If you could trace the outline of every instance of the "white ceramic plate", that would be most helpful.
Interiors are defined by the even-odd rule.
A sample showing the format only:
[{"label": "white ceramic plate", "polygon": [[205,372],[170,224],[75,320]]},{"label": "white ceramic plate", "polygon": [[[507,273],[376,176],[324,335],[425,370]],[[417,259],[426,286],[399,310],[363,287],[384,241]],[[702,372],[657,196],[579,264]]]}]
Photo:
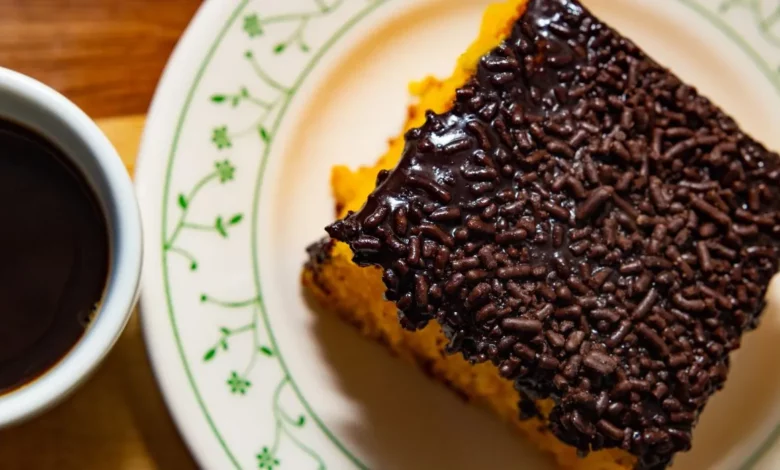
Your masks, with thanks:
[{"label": "white ceramic plate", "polygon": [[[156,95],[144,137],[137,177],[146,231],[147,252],[142,303],[144,329],[155,371],[175,419],[197,460],[206,468],[315,469],[379,468],[384,469],[549,468],[548,462],[489,414],[468,406],[412,368],[391,358],[381,347],[365,341],[336,319],[309,310],[298,283],[306,246],[320,237],[333,212],[328,182],[329,168],[336,163],[370,164],[385,150],[387,138],[399,132],[407,102],[406,83],[429,73],[448,75],[456,57],[475,36],[487,0],[210,0],[202,7],[174,53]],[[780,149],[780,8],[774,0],[585,0],[587,5],[733,114],[746,129],[775,149]],[[711,401],[695,434],[694,451],[680,458],[674,468],[771,468],[772,436],[780,419],[780,376],[775,363],[780,356],[780,310],[768,308],[761,330],[748,336],[736,359],[726,390]]]}]

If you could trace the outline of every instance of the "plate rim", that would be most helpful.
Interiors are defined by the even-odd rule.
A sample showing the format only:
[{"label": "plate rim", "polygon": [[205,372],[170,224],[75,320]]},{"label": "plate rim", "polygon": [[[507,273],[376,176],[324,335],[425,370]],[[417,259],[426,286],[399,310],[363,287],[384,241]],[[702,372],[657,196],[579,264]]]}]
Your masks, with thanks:
[{"label": "plate rim", "polygon": [[[168,123],[175,122],[174,130],[166,145],[167,160],[163,165],[163,198],[171,193],[167,188],[177,147],[178,138],[197,87],[220,44],[241,13],[252,0],[242,0],[234,6],[225,4],[220,0],[207,0],[198,10],[178,42],[165,67],[154,94],[142,135],[135,171],[135,185],[139,194],[143,195],[146,182],[147,165],[153,168],[152,157],[154,145],[152,140],[158,120]],[[175,344],[176,361],[182,366],[186,383],[174,384],[166,375],[168,364],[154,352],[164,346],[155,340],[155,332],[149,311],[153,309],[147,295],[141,294],[139,302],[142,332],[155,379],[160,387],[166,405],[185,444],[199,463],[212,462],[212,455],[198,445],[200,431],[192,428],[184,410],[184,403],[176,401],[176,391],[183,386],[188,387],[193,395],[196,407],[202,413],[211,436],[216,439],[225,458],[236,468],[241,467],[232,450],[217,427],[194,379],[189,360],[185,356],[173,309],[169,285],[164,279],[162,291],[167,310],[168,325]],[[371,0],[345,21],[339,28],[312,57],[301,72],[298,87],[335,43],[364,17],[391,0]],[[281,357],[277,357],[286,379],[292,386],[309,416],[317,422],[318,427],[348,460],[360,469],[368,468],[354,453],[350,451],[319,417],[299,390]],[[187,72],[195,72],[186,94],[176,112],[171,113],[164,93],[175,84],[174,79],[181,75],[187,76]],[[150,259],[143,264],[147,267],[161,263],[163,277],[167,277],[167,265],[164,252],[160,252],[158,259]],[[186,62],[183,57],[199,44],[205,45],[206,53],[198,55],[194,62]],[[159,241],[147,232],[145,236],[154,250],[148,250],[145,256],[152,257]],[[259,271],[253,265],[253,286],[260,291]],[[163,217],[162,233],[165,234],[165,215],[168,205],[157,210]],[[271,150],[269,145],[261,163],[261,176]],[[207,17],[212,13],[221,15],[221,22]],[[270,338],[274,336],[269,322],[267,330]],[[260,204],[253,204],[253,217]],[[202,35],[201,29],[207,30],[212,35]],[[257,245],[252,242],[253,253]],[[259,185],[255,185],[255,190],[260,191]],[[149,276],[145,270],[143,277]],[[260,301],[260,309],[265,310]]]},{"label": "plate rim", "polygon": [[[166,65],[155,91],[142,136],[135,172],[135,185],[139,192],[149,183],[144,175],[150,172],[147,167],[154,167],[151,137],[158,120],[167,125],[174,121],[178,130],[182,127],[190,105],[199,83],[222,40],[251,0],[242,0],[236,5],[226,4],[220,0],[206,0],[198,10],[178,42]],[[205,449],[198,446],[199,438],[191,427],[190,418],[180,410],[184,407],[177,403],[177,392],[183,384],[172,384],[164,375],[170,362],[154,352],[159,347],[147,312],[160,308],[159,302],[153,302],[142,292],[139,304],[141,315],[142,332],[155,378],[160,387],[165,402],[187,447],[200,464],[213,461]],[[753,46],[724,21],[693,0],[676,0],[701,16],[732,41],[749,56],[780,96],[780,78]],[[237,468],[241,468],[215,424],[199,391],[183,351],[172,310],[169,286],[162,289],[168,306],[168,326],[176,344],[177,358],[186,373],[187,385],[191,390],[212,435],[218,442],[228,460]],[[166,114],[160,111],[168,104],[164,92],[174,85],[174,78],[183,75],[189,77],[189,72],[194,72],[192,81],[188,83],[186,97],[182,106],[172,113],[173,121],[163,119]],[[756,465],[780,437],[780,422],[768,425],[769,431],[739,468],[746,470]],[[168,184],[176,150],[177,130],[166,144],[168,159],[163,165],[166,169],[164,186]],[[327,436],[358,468],[368,468],[343,445],[337,437]],[[255,185],[255,196],[259,195],[265,166],[272,149],[268,146],[262,157],[258,179]],[[188,62],[185,57],[198,43],[206,45],[207,52]],[[143,262],[145,273],[160,260],[166,272],[164,253],[160,253],[160,258]],[[255,258],[253,264],[254,284],[258,292],[262,290]],[[313,69],[332,44],[322,49],[319,57],[311,59],[306,67]],[[310,415],[318,419],[301,394],[297,391]],[[257,241],[253,238],[251,242],[253,258],[257,257]],[[252,206],[253,216],[258,211],[259,197],[255,197]],[[393,0],[376,0],[376,7]],[[282,369],[289,375],[283,359],[279,359]],[[220,14],[220,24],[212,18],[212,14]],[[257,224],[252,224],[251,233],[256,236]],[[167,209],[158,207],[155,214],[164,213]],[[268,325],[269,335],[273,336],[273,329]],[[163,198],[171,192],[163,189]],[[212,34],[199,36],[205,30]],[[327,426],[320,426],[328,434]],[[153,255],[149,249],[145,256]]]},{"label": "plate rim", "polygon": [[[178,126],[182,126],[187,107],[185,103],[191,101],[196,86],[219,45],[242,10],[251,0],[240,0],[238,6],[232,8],[218,0],[205,0],[186,27],[167,61],[157,85],[149,108],[141,137],[133,178],[144,218],[149,217],[143,207],[143,189],[147,184],[145,175],[153,171],[145,168],[155,166],[153,159],[154,151],[147,148],[154,146],[151,135],[155,133],[157,121],[167,124],[164,111],[167,106],[166,91],[174,85],[174,79],[192,70],[195,74],[188,86],[187,96],[176,113],[171,116]],[[150,269],[159,262],[164,271],[163,253],[159,252],[159,258],[150,259],[157,253],[156,244],[159,240],[148,232],[147,226],[144,236],[150,249],[146,249],[141,292],[138,304],[142,336],[154,377],[159,388],[168,412],[174,422],[183,442],[198,464],[208,468],[208,463],[214,463],[209,453],[198,445],[199,438],[191,427],[182,402],[177,400],[176,389],[182,386],[171,383],[166,377],[169,366],[157,351],[163,346],[153,337],[158,333],[153,326],[150,312],[159,309],[160,305],[150,305],[151,301],[145,292]],[[183,356],[175,320],[170,313],[172,301],[167,289],[163,286],[169,328],[176,350],[176,360],[186,376],[186,386],[190,388],[197,406],[202,413],[209,431],[224,452],[225,458],[236,468],[241,468],[228,448],[211,417],[201,396],[194,384],[194,378]],[[185,54],[199,44],[205,45],[207,52],[199,58],[195,67],[185,60]],[[167,168],[172,162],[171,153],[175,151],[172,139],[166,142],[168,160],[162,164]],[[219,23],[210,15],[221,15],[227,17]],[[200,36],[202,29],[211,34]]]}]

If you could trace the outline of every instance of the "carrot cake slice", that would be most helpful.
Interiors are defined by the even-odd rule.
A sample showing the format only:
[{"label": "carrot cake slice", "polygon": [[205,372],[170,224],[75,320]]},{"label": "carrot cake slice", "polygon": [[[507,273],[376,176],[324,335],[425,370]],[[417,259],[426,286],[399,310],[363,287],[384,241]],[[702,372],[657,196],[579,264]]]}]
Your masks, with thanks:
[{"label": "carrot cake slice", "polygon": [[401,356],[410,359],[465,398],[491,408],[555,458],[562,468],[583,470],[658,469],[668,467],[676,453],[691,449],[693,428],[710,397],[725,385],[731,352],[739,347],[743,333],[757,326],[768,284],[777,270],[780,235],[779,157],[743,132],[732,118],[574,0],[511,0],[488,8],[479,38],[460,59],[453,75],[445,80],[428,79],[412,86],[419,102],[411,108],[405,130],[375,166],[354,171],[339,167],[332,176],[339,220],[327,228],[330,238],[312,246],[302,281],[316,300]]}]

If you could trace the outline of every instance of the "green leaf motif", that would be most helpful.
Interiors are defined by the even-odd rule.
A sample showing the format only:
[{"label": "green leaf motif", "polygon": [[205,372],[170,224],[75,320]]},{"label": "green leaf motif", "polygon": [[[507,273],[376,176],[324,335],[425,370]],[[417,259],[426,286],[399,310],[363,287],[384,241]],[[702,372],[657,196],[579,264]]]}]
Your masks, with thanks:
[{"label": "green leaf motif", "polygon": [[228,134],[227,126],[213,128],[211,140],[219,150],[232,147],[232,142]]},{"label": "green leaf motif", "polygon": [[215,230],[224,238],[228,238],[228,234],[224,226],[223,218],[220,216],[216,218],[214,228],[215,226]]},{"label": "green leaf motif", "polygon": [[269,143],[270,141],[270,135],[267,130],[263,127],[259,127],[259,133],[261,138],[265,143]]},{"label": "green leaf motif", "polygon": [[230,376],[226,382],[230,389],[231,393],[245,395],[247,391],[251,386],[251,382],[237,373],[238,372],[233,371]]},{"label": "green leaf motif", "polygon": [[215,356],[217,352],[216,348],[212,348],[207,351],[204,355],[203,360],[205,362],[211,361]]},{"label": "green leaf motif", "polygon": [[196,271],[198,269],[198,265],[197,262],[193,261],[190,266],[190,270],[192,271]]},{"label": "green leaf motif", "polygon": [[259,36],[261,36],[264,32],[260,23],[260,20],[257,14],[251,14],[244,17],[243,24],[243,30],[252,38]]},{"label": "green leaf motif", "polygon": [[[244,45],[233,52],[244,57],[263,85],[259,91],[252,82],[234,83],[235,88],[217,88],[208,91],[200,103],[215,111],[244,114],[259,111],[254,120],[240,124],[218,118],[206,129],[202,139],[209,138],[211,143],[201,141],[221,154],[212,168],[206,168],[201,180],[190,190],[174,196],[179,207],[180,227],[166,244],[166,250],[173,251],[176,235],[183,230],[195,230],[224,238],[237,235],[231,231],[243,228],[246,213],[240,212],[215,212],[197,217],[198,221],[186,220],[192,209],[201,207],[196,197],[199,190],[207,184],[223,197],[225,189],[215,187],[234,181],[236,168],[225,157],[231,157],[234,139],[237,146],[246,137],[268,150],[275,138],[274,132],[297,88],[278,81],[265,68],[266,54],[305,56],[323,47],[320,42],[307,43],[307,31],[313,20],[337,10],[344,0],[307,0],[312,8],[301,11],[280,11],[268,16],[263,12],[244,11],[235,18],[235,38]],[[203,364],[221,374],[230,394],[234,396],[245,396],[256,384],[258,388],[273,385],[277,381],[267,381],[264,375],[253,375],[256,364],[265,364],[264,357],[275,364],[282,356],[271,335],[263,341],[262,331],[267,329],[261,320],[263,307],[260,293],[249,299],[224,299],[195,291],[190,293],[194,300],[199,296],[203,311],[217,308],[241,310],[252,314],[251,322],[245,321],[229,327],[217,324],[218,334],[213,343],[204,345]],[[280,470],[280,451],[285,453],[288,446],[296,447],[314,461],[307,468],[326,469],[325,459],[303,441],[303,429],[314,416],[287,412],[282,405],[283,391],[295,382],[285,373],[276,386],[273,399],[275,434],[256,454],[256,468],[260,470]],[[248,365],[236,371],[227,357],[246,353],[250,355]],[[195,255],[175,246],[176,252],[190,263],[192,271],[198,268]],[[262,47],[262,61],[252,51]],[[289,32],[287,36],[276,36],[285,31]],[[287,6],[283,0],[279,0],[280,6]],[[275,95],[269,95],[267,89],[272,89]],[[379,4],[380,0],[366,0]],[[301,402],[303,397],[295,390]],[[251,383],[250,376],[257,384]]]},{"label": "green leaf motif", "polygon": [[258,464],[258,468],[261,469],[273,470],[275,468],[279,466],[280,462],[272,452],[267,447],[263,447],[261,453],[257,455]]}]

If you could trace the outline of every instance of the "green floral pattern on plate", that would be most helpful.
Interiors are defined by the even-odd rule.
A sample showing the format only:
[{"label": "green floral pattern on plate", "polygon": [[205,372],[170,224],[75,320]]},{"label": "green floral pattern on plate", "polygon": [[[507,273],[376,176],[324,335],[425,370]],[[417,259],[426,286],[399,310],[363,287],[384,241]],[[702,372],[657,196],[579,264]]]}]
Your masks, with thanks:
[{"label": "green floral pattern on plate", "polygon": [[[251,42],[243,54],[243,59],[257,79],[257,83],[239,86],[237,91],[217,90],[208,97],[213,106],[235,109],[245,106],[254,106],[258,112],[254,121],[236,131],[225,124],[217,124],[211,129],[210,143],[217,154],[233,151],[244,138],[259,138],[263,145],[266,159],[283,114],[305,77],[327,49],[357,21],[387,0],[364,1],[365,7],[338,29],[330,39],[315,49],[306,38],[307,27],[315,21],[324,19],[344,4],[344,0],[313,0],[311,11],[267,16],[259,12],[250,11],[246,0],[237,7],[224,33],[240,18],[242,31]],[[231,354],[231,343],[249,335],[253,345],[242,369],[229,369],[225,380],[226,392],[236,396],[250,396],[256,387],[274,386],[270,407],[273,418],[271,440],[259,448],[256,458],[257,468],[273,470],[288,460],[280,455],[282,442],[286,440],[296,449],[309,457],[313,468],[326,469],[327,465],[322,456],[300,437],[298,431],[313,421],[330,440],[346,454],[357,468],[366,467],[340,444],[309,407],[283,362],[283,358],[275,344],[261,295],[246,300],[232,301],[222,300],[203,292],[199,302],[227,310],[247,312],[248,321],[238,325],[217,327],[214,344],[207,345],[200,361],[214,364],[220,357]],[[242,212],[229,216],[217,213],[212,224],[191,221],[191,213],[204,189],[211,185],[229,183],[235,179],[236,168],[229,159],[215,161],[214,169],[193,183],[192,187],[177,196],[178,221],[162,246],[166,264],[170,255],[176,255],[188,262],[191,272],[201,268],[196,255],[180,245],[179,241],[182,233],[189,230],[212,232],[223,238],[228,238],[232,228],[245,220]],[[274,55],[294,53],[316,55],[307,64],[294,84],[286,85],[261,64],[255,51],[255,47],[268,47]],[[260,358],[276,361],[282,372],[274,385],[265,380],[268,372],[256,370]],[[285,394],[291,394],[306,412],[292,415],[284,404]],[[276,26],[293,25],[292,33],[280,39],[273,40]],[[224,441],[219,437],[231,461],[238,468],[238,461]],[[251,92],[253,86],[267,90],[265,94]],[[212,428],[218,433],[212,421]]]},{"label": "green floral pattern on plate", "polygon": [[[285,452],[297,451],[307,456],[311,468],[324,469],[328,467],[322,452],[306,441],[302,431],[312,425],[357,468],[367,468],[332,433],[309,405],[290,372],[279,349],[263,300],[258,264],[256,222],[259,196],[267,161],[278,129],[293,98],[309,74],[329,49],[353,26],[388,0],[312,0],[308,10],[285,13],[264,14],[263,2],[243,0],[236,8],[203,63],[200,75],[206,70],[216,48],[226,35],[236,29],[240,30],[246,45],[236,63],[244,63],[251,71],[257,82],[210,90],[207,99],[217,112],[208,139],[210,150],[204,148],[203,153],[217,156],[210,171],[194,181],[188,189],[167,188],[163,225],[163,267],[173,328],[193,390],[211,427],[229,459],[236,468],[240,468],[239,461],[218,429],[195,383],[189,363],[196,362],[224,369],[225,394],[244,399],[251,398],[255,390],[273,388],[269,405],[273,420],[257,424],[271,428],[267,442],[259,442],[254,459],[258,469],[294,468]],[[188,264],[190,272],[200,271],[199,255],[188,250],[180,238],[187,231],[211,233],[216,237],[212,250],[220,250],[217,240],[227,243],[235,230],[247,230],[245,219],[250,219],[256,293],[243,300],[224,300],[210,293],[198,293],[201,305],[232,313],[230,317],[243,316],[245,321],[216,327],[212,342],[203,345],[203,354],[194,361],[185,357],[173,313],[168,266],[179,259]],[[764,40],[776,47],[780,47],[780,6],[773,0],[677,0],[702,15],[743,48],[780,92],[779,56],[769,56],[758,51],[731,26],[731,17],[741,11],[751,15]],[[232,183],[241,169],[233,165],[230,154],[240,148],[249,139],[258,139],[263,149],[251,214],[242,210],[224,214],[192,214],[207,187]],[[307,56],[296,78],[290,82],[275,76],[272,69],[263,63],[267,53],[280,58],[288,54],[302,54]],[[325,40],[315,41],[306,36],[311,24],[329,21],[332,14],[348,3],[361,5],[354,15],[333,25],[334,33]],[[226,123],[229,111],[242,111],[253,117],[240,125]],[[170,156],[168,182],[176,151],[175,141]],[[252,348],[232,348],[235,342],[248,342]],[[173,215],[172,228],[168,231],[168,212]],[[201,82],[198,76],[192,86],[191,95]],[[190,106],[188,102],[180,118],[180,125]]]},{"label": "green floral pattern on plate", "polygon": [[197,197],[206,186],[213,182],[224,184],[234,180],[235,167],[227,160],[214,162],[215,170],[207,174],[197,182],[193,186],[187,193],[180,193],[177,198],[177,203],[181,212],[180,216],[171,236],[164,243],[164,251],[177,254],[188,260],[192,271],[196,271],[199,265],[195,255],[189,251],[177,245],[178,238],[184,230],[212,231],[224,238],[229,238],[228,229],[240,223],[243,219],[243,214],[237,213],[228,217],[217,215],[212,224],[198,223],[191,222],[188,217],[191,206],[195,203]]},{"label": "green floral pattern on plate", "polygon": [[780,47],[780,6],[774,1],[748,0],[726,0],[719,6],[721,13],[726,13],[735,8],[745,8],[752,14],[758,29],[762,34],[766,40],[776,47]]}]

